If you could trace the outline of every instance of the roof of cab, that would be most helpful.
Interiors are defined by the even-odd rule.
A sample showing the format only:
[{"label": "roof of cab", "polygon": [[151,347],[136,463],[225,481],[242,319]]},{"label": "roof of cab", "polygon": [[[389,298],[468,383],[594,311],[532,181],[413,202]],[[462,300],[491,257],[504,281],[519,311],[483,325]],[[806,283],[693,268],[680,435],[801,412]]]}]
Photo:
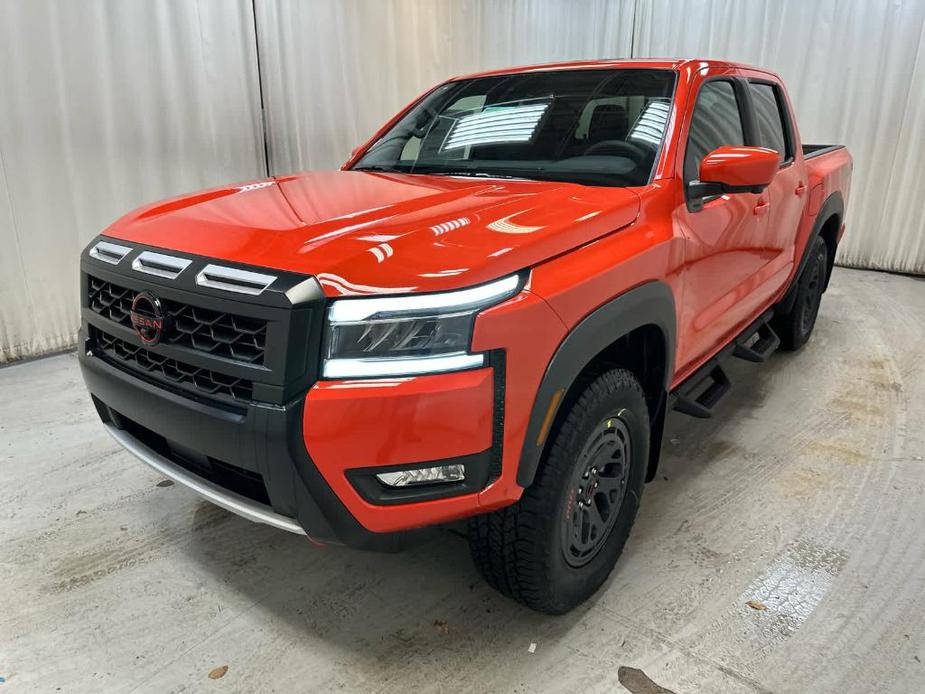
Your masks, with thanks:
[{"label": "roof of cab", "polygon": [[457,76],[452,79],[469,79],[488,76],[545,71],[588,69],[629,68],[657,68],[677,70],[688,63],[696,63],[704,67],[751,67],[727,61],[709,59],[693,58],[653,59],[617,59],[574,61],[540,64],[512,67],[492,70]]}]

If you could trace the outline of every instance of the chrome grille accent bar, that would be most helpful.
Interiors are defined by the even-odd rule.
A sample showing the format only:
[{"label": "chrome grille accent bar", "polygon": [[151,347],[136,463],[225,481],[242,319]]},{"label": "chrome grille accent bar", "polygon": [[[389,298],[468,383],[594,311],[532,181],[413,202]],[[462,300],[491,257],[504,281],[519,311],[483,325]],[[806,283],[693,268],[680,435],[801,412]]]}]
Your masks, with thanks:
[{"label": "chrome grille accent bar", "polygon": [[251,295],[259,295],[276,280],[276,276],[237,269],[213,264],[209,264],[196,275],[196,284],[200,286]]},{"label": "chrome grille accent bar", "polygon": [[133,249],[130,247],[103,241],[99,241],[89,252],[90,257],[116,266]]},{"label": "chrome grille accent bar", "polygon": [[191,264],[191,260],[176,257],[162,254],[150,251],[144,251],[135,258],[132,263],[132,269],[136,271],[169,279],[175,279],[187,267]]}]

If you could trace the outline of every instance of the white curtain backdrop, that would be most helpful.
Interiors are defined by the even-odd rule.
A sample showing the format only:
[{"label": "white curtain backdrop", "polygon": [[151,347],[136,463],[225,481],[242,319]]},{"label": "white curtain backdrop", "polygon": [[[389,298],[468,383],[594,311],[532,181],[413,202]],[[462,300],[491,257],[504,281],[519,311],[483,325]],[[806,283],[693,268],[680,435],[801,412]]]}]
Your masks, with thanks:
[{"label": "white curtain backdrop", "polygon": [[[0,0],[0,363],[73,345],[78,324],[77,259],[80,248],[119,214],[145,202],[211,185],[306,169],[336,167],[387,118],[429,86],[452,75],[500,66],[581,58],[640,56],[699,56],[742,60],[776,69],[789,84],[804,142],[843,142],[851,148],[856,162],[847,234],[838,261],[844,264],[925,274],[925,0],[386,0]],[[265,162],[261,95],[269,157]]]},{"label": "white curtain backdrop", "polygon": [[496,67],[580,58],[629,56],[631,44],[633,0],[288,0],[256,0],[257,20],[272,173],[284,173],[303,169],[336,168],[346,160],[352,149],[373,134],[389,117],[429,87],[454,75]]},{"label": "white curtain backdrop", "polygon": [[804,143],[846,143],[853,155],[855,165],[848,214],[848,232],[840,247],[838,262],[845,265],[925,274],[925,0],[638,0],[635,45],[636,56],[678,55],[737,60],[767,67],[781,74],[789,90]]},{"label": "white curtain backdrop", "polygon": [[121,0],[117,2],[72,2],[68,0],[0,0],[0,362],[63,348],[74,344],[79,319],[78,260],[80,248],[115,218],[144,202],[232,180],[249,179],[265,175],[252,7],[249,0]]}]

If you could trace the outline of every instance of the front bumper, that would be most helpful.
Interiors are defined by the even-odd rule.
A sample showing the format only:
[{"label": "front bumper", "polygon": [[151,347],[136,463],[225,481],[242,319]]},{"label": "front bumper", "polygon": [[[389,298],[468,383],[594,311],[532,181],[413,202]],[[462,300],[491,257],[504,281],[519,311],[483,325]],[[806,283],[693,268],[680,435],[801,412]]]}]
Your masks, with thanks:
[{"label": "front bumper", "polygon": [[[367,397],[356,393],[336,406],[330,397],[349,390],[336,382],[317,383],[308,394],[285,405],[250,403],[234,411],[192,399],[139,379],[95,355],[92,341],[82,334],[84,349],[79,358],[83,378],[108,432],[124,447],[160,473],[189,488],[214,503],[251,520],[306,535],[318,542],[345,544],[356,548],[391,551],[401,547],[409,530],[472,515],[480,510],[478,496],[491,474],[492,369],[404,380],[392,397],[382,396],[383,381],[359,384]],[[364,496],[361,476],[390,469],[454,463],[466,466],[466,482],[438,487],[409,489],[406,496]],[[455,422],[467,407],[485,414],[464,418],[463,430],[450,441],[434,418]],[[305,443],[315,441],[319,463],[311,457]],[[426,450],[442,452],[437,460],[421,457]],[[477,433],[484,425],[487,435]]]},{"label": "front bumper", "polygon": [[300,435],[304,398],[282,406],[251,403],[236,412],[193,400],[141,380],[92,355],[92,347],[79,356],[82,373],[99,414],[110,433],[130,451],[157,470],[221,506],[249,518],[295,532],[303,532],[318,541],[342,543],[363,548],[388,550],[398,548],[401,538],[392,535],[372,533],[361,526],[329,488],[308,456]]},{"label": "front bumper", "polygon": [[241,495],[190,472],[173,461],[144,444],[137,438],[111,421],[104,425],[110,435],[124,448],[158,472],[173,481],[189,488],[210,502],[254,522],[260,523],[298,534],[305,534],[304,529],[293,519],[276,513],[270,508],[245,496]]}]

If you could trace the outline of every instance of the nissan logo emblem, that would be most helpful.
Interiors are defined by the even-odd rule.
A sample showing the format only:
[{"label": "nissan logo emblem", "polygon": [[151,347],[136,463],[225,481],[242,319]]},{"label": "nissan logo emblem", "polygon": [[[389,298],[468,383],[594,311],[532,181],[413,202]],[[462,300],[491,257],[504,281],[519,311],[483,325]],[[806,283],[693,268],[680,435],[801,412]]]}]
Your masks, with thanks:
[{"label": "nissan logo emblem", "polygon": [[145,291],[137,294],[133,300],[130,315],[132,325],[136,333],[146,345],[155,345],[160,342],[166,327],[167,317],[158,298],[150,292]]}]

